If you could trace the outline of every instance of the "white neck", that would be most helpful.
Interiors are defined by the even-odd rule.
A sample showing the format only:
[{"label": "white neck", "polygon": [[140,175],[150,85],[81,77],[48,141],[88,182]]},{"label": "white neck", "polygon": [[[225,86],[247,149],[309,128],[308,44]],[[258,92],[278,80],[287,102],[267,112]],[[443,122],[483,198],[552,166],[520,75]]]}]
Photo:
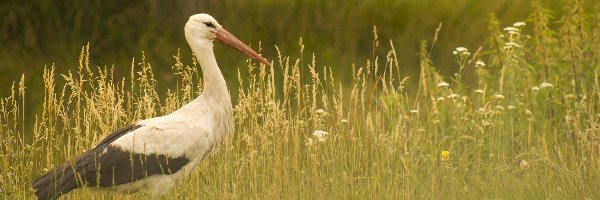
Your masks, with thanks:
[{"label": "white neck", "polygon": [[225,80],[217,64],[214,54],[213,49],[213,42],[205,39],[199,39],[193,38],[188,41],[201,67],[203,73],[204,85],[203,83],[204,88],[201,96],[209,96],[218,98],[220,97],[224,97],[229,99],[229,94]]},{"label": "white neck", "polygon": [[197,39],[192,37],[188,37],[188,41],[193,51],[197,58],[203,72],[204,86],[203,93],[194,100],[181,108],[179,109],[184,112],[188,111],[209,119],[214,123],[212,129],[215,133],[213,137],[217,144],[226,136],[232,133],[234,128],[232,105],[228,89],[227,88],[225,80],[217,64],[214,54],[212,41],[204,39]]}]

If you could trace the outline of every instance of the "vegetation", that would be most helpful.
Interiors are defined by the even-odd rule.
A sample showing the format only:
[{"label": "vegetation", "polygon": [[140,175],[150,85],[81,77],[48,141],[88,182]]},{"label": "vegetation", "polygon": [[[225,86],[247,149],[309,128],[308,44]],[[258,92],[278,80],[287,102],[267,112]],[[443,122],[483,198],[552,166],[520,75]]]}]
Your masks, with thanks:
[{"label": "vegetation", "polygon": [[[595,199],[600,197],[600,110],[600,4],[590,13],[580,0],[568,0],[562,15],[555,17],[538,1],[534,2],[528,19],[505,28],[494,16],[489,16],[489,36],[484,46],[477,49],[461,47],[439,53],[453,55],[457,70],[455,74],[440,73],[432,57],[437,48],[442,27],[436,31],[431,42],[422,41],[418,55],[419,71],[416,76],[407,76],[398,54],[396,42],[379,40],[378,32],[373,29],[372,57],[365,62],[335,68],[316,63],[321,58],[306,56],[303,40],[298,43],[299,54],[287,56],[278,49],[274,67],[250,64],[238,70],[235,105],[236,134],[189,177],[164,198],[253,199],[403,199],[429,198],[438,199],[476,199],[487,198],[520,199],[562,198],[575,199]],[[25,103],[28,91],[33,90],[23,78],[13,84],[10,94],[0,100],[0,196],[12,199],[30,199],[32,194],[30,184],[32,178],[87,149],[108,133],[123,125],[141,119],[169,113],[197,96],[202,87],[199,68],[194,61],[186,62],[179,53],[171,70],[177,84],[162,94],[152,67],[145,57],[132,60],[128,76],[114,76],[115,67],[95,67],[90,64],[89,45],[82,49],[77,68],[57,76],[54,66],[45,68],[43,74],[43,105],[41,109],[31,108]],[[145,199],[149,194],[115,194],[83,189],[66,195],[72,199],[91,198]],[[349,86],[340,80],[339,68],[351,72]],[[417,84],[413,87],[406,86],[411,79]],[[28,109],[35,113],[35,117],[27,117]]]},{"label": "vegetation", "polygon": [[[168,74],[172,61],[171,55],[181,48],[184,62],[191,62],[188,48],[183,36],[183,26],[190,15],[202,12],[209,13],[242,40],[256,47],[260,40],[265,50],[264,55],[271,58],[277,56],[273,48],[276,44],[284,55],[299,57],[298,38],[302,37],[306,50],[316,55],[321,63],[331,66],[333,70],[340,71],[340,79],[349,85],[351,74],[344,68],[354,63],[363,63],[374,55],[370,47],[372,26],[376,25],[381,38],[392,39],[397,45],[397,55],[404,73],[411,76],[418,76],[418,59],[416,55],[420,40],[432,38],[435,28],[442,22],[444,27],[439,34],[440,39],[431,55],[444,75],[452,74],[455,70],[452,55],[447,53],[459,44],[467,47],[478,48],[488,33],[485,28],[489,13],[495,13],[504,26],[510,22],[526,18],[530,9],[530,2],[506,0],[410,1],[385,0],[349,1],[286,0],[281,1],[213,0],[190,1],[186,0],[158,1],[138,0],[124,2],[116,1],[89,0],[84,2],[75,0],[5,0],[0,3],[0,70],[1,97],[9,95],[8,87],[13,79],[24,72],[31,90],[44,87],[41,81],[43,66],[55,64],[57,74],[66,73],[68,69],[75,68],[80,48],[90,42],[92,61],[92,66],[115,66],[115,76],[127,76],[132,57],[140,57],[143,50],[158,74]],[[218,60],[231,87],[237,88],[236,75],[238,66],[243,66],[244,59],[224,48],[216,47]],[[166,91],[168,85],[176,84],[172,76],[157,76],[159,91]],[[546,0],[543,5],[562,14],[563,0]],[[31,94],[26,103],[41,106],[42,100]],[[591,0],[584,7],[589,12],[593,12]],[[385,49],[380,48],[377,54],[386,54]],[[310,59],[311,54],[306,54],[304,59]]]}]

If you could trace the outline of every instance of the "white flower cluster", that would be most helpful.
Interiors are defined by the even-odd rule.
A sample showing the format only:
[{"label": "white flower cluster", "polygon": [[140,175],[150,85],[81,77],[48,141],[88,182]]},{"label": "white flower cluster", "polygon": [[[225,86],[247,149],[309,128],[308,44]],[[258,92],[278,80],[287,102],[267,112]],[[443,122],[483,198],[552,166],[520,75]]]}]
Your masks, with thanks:
[{"label": "white flower cluster", "polygon": [[486,66],[485,62],[478,60],[480,61],[476,61],[475,65],[477,66],[475,67],[485,67]]},{"label": "white flower cluster", "polygon": [[[325,131],[321,130],[315,130],[313,133],[313,135],[316,139],[317,141],[321,142],[325,142],[329,133]],[[310,146],[314,144],[314,140],[311,138],[307,138],[305,142],[306,145],[309,146]]]},{"label": "white flower cluster", "polygon": [[506,31],[509,35],[518,35],[520,30],[518,28],[514,27],[507,27],[502,30]]},{"label": "white flower cluster", "polygon": [[445,88],[450,86],[449,83],[443,81],[439,83],[438,82],[438,87],[442,87]]},{"label": "white flower cluster", "polygon": [[[510,26],[503,29],[509,36],[509,41],[505,43],[504,49],[509,49],[518,48],[522,46],[519,43],[515,42],[515,37],[520,35],[521,29],[527,24],[524,22],[517,22],[513,23],[513,26]],[[502,38],[504,38],[504,35],[501,35]]]},{"label": "white flower cluster", "polygon": [[454,55],[459,55],[470,56],[471,54],[468,50],[467,48],[463,47],[457,47],[453,52]]},{"label": "white flower cluster", "polygon": [[537,92],[541,90],[542,89],[546,89],[553,88],[554,86],[553,84],[545,82],[542,83],[538,86],[540,87],[536,86],[535,86],[530,89],[534,92]]},{"label": "white flower cluster", "polygon": [[501,94],[496,94],[496,96],[495,94],[493,98],[497,100],[504,100],[505,98],[505,96]]},{"label": "white flower cluster", "polygon": [[521,45],[517,43],[513,42],[508,42],[506,43],[505,44],[504,50],[505,49],[509,49],[521,47]]},{"label": "white flower cluster", "polygon": [[521,27],[526,25],[526,23],[524,22],[517,22],[513,23],[513,26],[516,27]]},{"label": "white flower cluster", "polygon": [[460,97],[460,95],[453,93],[452,93],[446,97],[449,99],[455,99]]},{"label": "white flower cluster", "polygon": [[546,82],[542,82],[544,83],[541,83],[539,87],[541,88],[539,89],[552,88],[554,87],[554,85]]},{"label": "white flower cluster", "polygon": [[329,133],[325,131],[321,130],[316,130],[313,132],[313,136],[315,136],[318,141],[321,142],[325,142],[327,139],[327,137]]}]

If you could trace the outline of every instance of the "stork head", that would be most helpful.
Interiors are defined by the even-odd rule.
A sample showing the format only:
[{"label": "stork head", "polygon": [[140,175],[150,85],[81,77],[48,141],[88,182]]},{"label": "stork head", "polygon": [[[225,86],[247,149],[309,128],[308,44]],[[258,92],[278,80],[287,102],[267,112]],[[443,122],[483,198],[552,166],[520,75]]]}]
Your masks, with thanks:
[{"label": "stork head", "polygon": [[185,26],[185,34],[186,38],[190,44],[194,44],[190,41],[195,41],[199,40],[204,41],[211,43],[213,40],[217,39],[217,41],[229,47],[237,50],[258,61],[267,65],[271,65],[268,61],[238,39],[226,30],[211,16],[207,14],[196,14],[191,16]]}]

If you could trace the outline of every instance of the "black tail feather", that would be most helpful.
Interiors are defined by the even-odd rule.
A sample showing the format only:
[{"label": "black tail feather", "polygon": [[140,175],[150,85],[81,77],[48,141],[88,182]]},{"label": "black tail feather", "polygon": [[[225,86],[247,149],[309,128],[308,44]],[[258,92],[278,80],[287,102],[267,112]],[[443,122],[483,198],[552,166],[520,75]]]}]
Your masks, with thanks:
[{"label": "black tail feather", "polygon": [[53,200],[58,199],[61,195],[69,192],[75,189],[80,187],[76,174],[80,167],[75,166],[70,163],[66,163],[50,171],[33,181],[32,185],[35,191],[35,194],[39,200]]},{"label": "black tail feather", "polygon": [[[109,186],[114,180],[106,178],[102,180],[98,180],[96,175],[100,172],[95,171],[100,167],[101,151],[105,152],[108,150],[100,147],[107,147],[111,142],[128,133],[141,127],[143,125],[133,124],[124,127],[110,134],[97,145],[90,150],[71,161],[63,164],[55,168],[33,181],[32,185],[35,190],[35,195],[41,200],[53,200],[57,199],[62,195],[85,185],[102,186]],[[107,169],[113,168],[116,161],[123,161],[124,165],[127,164],[129,160],[118,160],[112,159],[113,163],[107,164]],[[127,154],[125,158],[129,159],[131,155]],[[101,159],[109,159],[105,157]]]}]

